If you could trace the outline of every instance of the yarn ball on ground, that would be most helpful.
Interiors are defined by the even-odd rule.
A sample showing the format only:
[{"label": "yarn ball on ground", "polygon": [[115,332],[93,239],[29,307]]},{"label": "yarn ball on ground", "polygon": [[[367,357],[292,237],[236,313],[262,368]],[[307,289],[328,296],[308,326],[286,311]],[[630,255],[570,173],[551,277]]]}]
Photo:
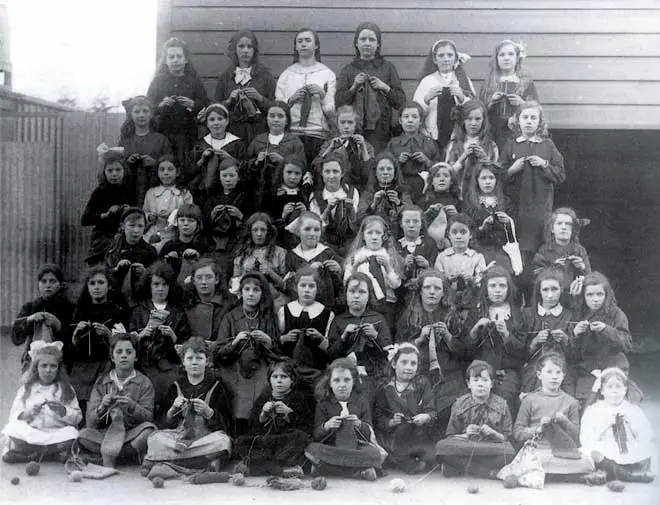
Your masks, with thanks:
[{"label": "yarn ball on ground", "polygon": [[13,485],[18,485],[20,482],[20,478],[17,476],[15,476],[11,478],[10,483]]},{"label": "yarn ball on ground", "polygon": [[503,481],[503,487],[508,489],[517,488],[519,484],[518,479],[516,476],[512,475],[507,475]]},{"label": "yarn ball on ground", "polygon": [[27,464],[25,468],[26,474],[30,476],[35,476],[39,473],[40,469],[40,465],[37,461],[32,461]]},{"label": "yarn ball on ground", "polygon": [[477,494],[479,491],[479,486],[475,484],[470,484],[467,488],[467,492],[470,494]]},{"label": "yarn ball on ground", "polygon": [[394,478],[390,480],[389,485],[389,489],[394,493],[403,493],[405,490],[405,482],[400,478]]},{"label": "yarn ball on ground", "polygon": [[234,473],[230,478],[230,483],[235,486],[240,487],[245,485],[246,481],[245,476],[241,473]]},{"label": "yarn ball on ground", "polygon": [[83,478],[83,476],[82,472],[78,470],[73,470],[69,475],[69,480],[72,482],[78,483],[82,482]]},{"label": "yarn ball on ground", "polygon": [[154,488],[158,488],[159,489],[164,487],[164,479],[161,477],[154,477],[152,480],[152,484]]},{"label": "yarn ball on ground", "polygon": [[622,492],[625,488],[625,484],[622,482],[618,480],[614,480],[607,483],[607,485],[608,489],[613,492]]},{"label": "yarn ball on ground", "polygon": [[321,476],[314,478],[311,483],[311,486],[313,490],[320,491],[325,490],[327,486],[327,481],[325,477]]}]

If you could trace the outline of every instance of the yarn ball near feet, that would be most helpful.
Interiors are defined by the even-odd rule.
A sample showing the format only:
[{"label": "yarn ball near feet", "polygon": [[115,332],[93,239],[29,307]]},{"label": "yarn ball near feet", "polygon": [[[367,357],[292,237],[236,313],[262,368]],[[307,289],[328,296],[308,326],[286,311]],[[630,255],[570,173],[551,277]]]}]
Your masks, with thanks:
[{"label": "yarn ball near feet", "polygon": [[517,488],[519,484],[518,479],[516,476],[512,475],[508,475],[503,481],[503,487],[508,489]]},{"label": "yarn ball near feet", "polygon": [[394,493],[403,493],[405,490],[405,482],[400,478],[392,478],[389,484],[390,491]]},{"label": "yarn ball near feet", "polygon": [[69,475],[69,480],[72,482],[78,483],[82,482],[83,478],[83,476],[82,472],[78,470],[73,470]]},{"label": "yarn ball near feet", "polygon": [[26,474],[30,476],[35,476],[39,473],[40,469],[40,465],[37,461],[32,461],[27,464],[25,468]]},{"label": "yarn ball near feet", "polygon": [[613,492],[622,492],[625,488],[625,484],[622,482],[618,480],[614,480],[607,483],[607,485],[608,489]]},{"label": "yarn ball near feet", "polygon": [[152,484],[154,488],[158,488],[159,489],[164,487],[164,479],[161,477],[154,477],[152,480]]},{"label": "yarn ball near feet", "polygon": [[245,476],[241,473],[234,473],[230,478],[230,482],[232,485],[240,487],[245,485],[246,481]]},{"label": "yarn ball near feet", "polygon": [[470,494],[477,494],[479,491],[479,486],[475,484],[470,484],[467,488],[467,492]]},{"label": "yarn ball near feet", "polygon": [[320,491],[325,490],[327,486],[327,481],[324,477],[320,476],[313,479],[311,483],[311,486],[313,490]]},{"label": "yarn ball near feet", "polygon": [[13,485],[18,485],[20,482],[20,478],[17,476],[15,476],[11,478],[10,483]]}]

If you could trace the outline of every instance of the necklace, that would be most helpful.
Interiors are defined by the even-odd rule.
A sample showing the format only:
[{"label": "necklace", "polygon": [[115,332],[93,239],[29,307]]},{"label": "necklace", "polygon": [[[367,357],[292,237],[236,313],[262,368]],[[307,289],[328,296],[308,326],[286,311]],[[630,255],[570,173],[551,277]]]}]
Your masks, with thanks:
[{"label": "necklace", "polygon": [[248,311],[243,306],[243,311],[245,316],[248,320],[252,320],[256,319],[259,315],[259,309],[258,309],[255,311],[254,311],[252,316],[248,314]]}]

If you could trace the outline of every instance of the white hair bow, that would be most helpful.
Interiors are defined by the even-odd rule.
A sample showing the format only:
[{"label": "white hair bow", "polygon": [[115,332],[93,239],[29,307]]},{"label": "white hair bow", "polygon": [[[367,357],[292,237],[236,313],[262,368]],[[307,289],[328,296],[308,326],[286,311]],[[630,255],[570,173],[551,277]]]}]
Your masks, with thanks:
[{"label": "white hair bow", "polygon": [[124,147],[108,147],[106,143],[102,143],[97,146],[96,150],[98,155],[99,162],[102,163],[104,162],[104,156],[109,152],[116,152],[123,155],[125,151]]},{"label": "white hair bow", "polygon": [[28,353],[33,362],[38,354],[45,349],[54,348],[61,352],[63,347],[63,342],[60,341],[46,342],[42,340],[32,341]]}]

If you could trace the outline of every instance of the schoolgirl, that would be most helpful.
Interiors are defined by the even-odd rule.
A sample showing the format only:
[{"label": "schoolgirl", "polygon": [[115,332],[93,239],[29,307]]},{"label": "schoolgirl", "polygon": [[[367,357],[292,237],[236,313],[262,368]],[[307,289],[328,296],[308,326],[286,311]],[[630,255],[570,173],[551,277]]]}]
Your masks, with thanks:
[{"label": "schoolgirl", "polygon": [[242,139],[247,147],[256,136],[266,131],[266,116],[270,103],[274,100],[276,81],[272,74],[260,61],[260,55],[259,42],[254,33],[248,30],[242,30],[235,33],[231,38],[228,44],[226,54],[231,60],[231,64],[227,68],[220,76],[215,91],[214,100],[224,104],[230,112],[228,129],[233,134]]},{"label": "schoolgirl", "polygon": [[402,108],[406,99],[396,67],[382,56],[382,39],[380,27],[372,22],[362,22],[355,29],[353,42],[356,58],[341,70],[338,78],[335,99],[336,106],[353,105],[361,131],[377,151],[381,151],[390,139],[393,111]]},{"label": "schoolgirl", "polygon": [[137,196],[129,189],[131,183],[125,160],[125,150],[121,148],[108,148],[102,143],[97,149],[99,160],[103,167],[103,171],[99,185],[94,189],[82,214],[81,221],[81,226],[93,226],[90,247],[85,261],[90,267],[103,262],[105,253],[119,227],[122,212],[125,208],[136,205]]},{"label": "schoolgirl", "polygon": [[451,281],[460,277],[469,282],[479,284],[486,267],[484,256],[480,253],[469,247],[473,225],[472,221],[467,215],[458,213],[449,218],[447,229],[447,235],[451,243],[451,247],[446,248],[438,254],[435,263],[435,268],[444,274]]},{"label": "schoolgirl", "polygon": [[[403,260],[403,264],[402,281],[405,289],[418,277],[418,275],[422,270],[427,269],[436,261],[438,252],[437,245],[434,240],[422,233],[423,229],[425,229],[422,209],[413,205],[408,205],[401,208],[399,212],[399,225],[404,235],[395,242],[396,249]],[[407,295],[402,299],[409,299]]]},{"label": "schoolgirl", "polygon": [[[431,209],[438,211],[444,210],[446,217],[450,217],[456,213],[461,211],[461,194],[458,179],[452,168],[448,163],[442,162],[436,162],[429,169],[422,195],[418,203],[423,210],[427,212]],[[429,219],[435,219],[435,212],[432,216],[429,212]]]}]

